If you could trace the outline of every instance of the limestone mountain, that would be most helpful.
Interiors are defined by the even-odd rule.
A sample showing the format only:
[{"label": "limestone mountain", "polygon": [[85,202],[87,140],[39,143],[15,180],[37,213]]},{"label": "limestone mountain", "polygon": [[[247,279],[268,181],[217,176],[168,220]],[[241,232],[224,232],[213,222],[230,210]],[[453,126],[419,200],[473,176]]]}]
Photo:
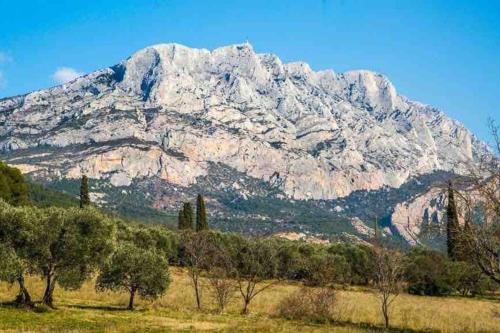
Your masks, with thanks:
[{"label": "limestone mountain", "polygon": [[[330,70],[314,71],[305,63],[283,63],[275,54],[257,54],[249,44],[234,45],[211,50],[195,49],[176,44],[162,44],[145,48],[119,64],[89,74],[61,86],[0,100],[0,158],[28,173],[34,178],[56,187],[65,188],[84,174],[94,180],[93,198],[104,204],[133,210],[134,205],[173,213],[181,202],[197,192],[204,192],[213,219],[223,228],[234,229],[234,221],[240,220],[237,230],[267,232],[291,228],[324,234],[339,232],[363,235],[356,219],[366,226],[373,216],[386,217],[386,228],[392,229],[390,217],[398,201],[427,189],[428,180],[438,173],[463,172],[464,164],[475,160],[487,148],[465,128],[432,106],[412,101],[400,95],[385,76],[365,70],[336,73]],[[398,192],[402,197],[377,201]],[[367,206],[359,203],[369,199]]]}]

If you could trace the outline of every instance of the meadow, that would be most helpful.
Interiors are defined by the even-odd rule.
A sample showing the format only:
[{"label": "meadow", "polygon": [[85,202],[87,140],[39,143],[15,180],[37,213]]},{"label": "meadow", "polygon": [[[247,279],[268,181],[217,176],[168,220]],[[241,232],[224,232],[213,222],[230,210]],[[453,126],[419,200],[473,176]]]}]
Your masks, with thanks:
[{"label": "meadow", "polygon": [[[184,332],[201,331],[238,332],[380,332],[384,331],[378,300],[371,291],[354,287],[338,291],[334,312],[334,320],[329,323],[317,323],[287,320],[278,317],[277,307],[282,299],[300,287],[298,283],[282,282],[257,296],[251,305],[251,313],[246,316],[240,315],[241,300],[236,293],[227,310],[222,314],[217,314],[209,289],[204,289],[202,311],[197,311],[192,288],[186,272],[178,268],[171,268],[172,283],[166,294],[155,302],[138,298],[136,311],[125,311],[128,300],[127,293],[107,292],[96,292],[92,281],[88,281],[79,290],[69,291],[57,288],[55,294],[56,310],[34,311],[12,307],[6,303],[13,298],[17,292],[17,286],[0,283],[0,332],[159,332],[180,331]],[[438,297],[425,297],[402,294],[395,301],[392,316],[392,332],[500,332],[500,299],[490,298]],[[40,299],[43,291],[43,280],[33,277],[28,279],[28,285],[35,299]]]}]

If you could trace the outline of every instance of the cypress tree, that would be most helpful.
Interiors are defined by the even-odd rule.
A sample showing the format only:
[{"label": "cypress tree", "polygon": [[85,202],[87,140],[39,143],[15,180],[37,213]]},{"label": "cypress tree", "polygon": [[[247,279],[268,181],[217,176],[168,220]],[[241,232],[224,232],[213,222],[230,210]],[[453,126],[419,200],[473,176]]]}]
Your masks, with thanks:
[{"label": "cypress tree", "polygon": [[181,208],[178,213],[178,229],[180,230],[185,229],[185,225],[186,225],[184,217],[184,212],[183,208]]},{"label": "cypress tree", "polygon": [[86,175],[83,175],[81,179],[80,194],[80,208],[83,208],[89,206],[91,202],[90,200],[89,191],[88,179]]},{"label": "cypress tree", "polygon": [[376,240],[379,240],[380,238],[380,233],[379,228],[378,219],[379,218],[375,217],[374,230],[374,236]]},{"label": "cypress tree", "polygon": [[191,204],[188,202],[187,202],[183,204],[183,210],[184,228],[182,229],[193,229],[193,212]]},{"label": "cypress tree", "polygon": [[202,195],[198,194],[197,198],[196,215],[196,231],[207,230],[208,230],[208,225],[206,211],[204,200]]},{"label": "cypress tree", "polygon": [[448,257],[452,260],[459,260],[459,246],[458,242],[460,229],[459,228],[458,217],[454,195],[452,183],[450,180],[448,187],[448,202],[446,214],[447,218],[447,225],[446,223],[447,231],[447,249]]},{"label": "cypress tree", "polygon": [[460,232],[460,238],[459,236],[460,246],[460,260],[464,261],[473,262],[473,258],[470,256],[473,252],[472,244],[473,236],[473,232],[471,223],[472,219],[472,212],[467,210],[464,220],[464,225]]}]

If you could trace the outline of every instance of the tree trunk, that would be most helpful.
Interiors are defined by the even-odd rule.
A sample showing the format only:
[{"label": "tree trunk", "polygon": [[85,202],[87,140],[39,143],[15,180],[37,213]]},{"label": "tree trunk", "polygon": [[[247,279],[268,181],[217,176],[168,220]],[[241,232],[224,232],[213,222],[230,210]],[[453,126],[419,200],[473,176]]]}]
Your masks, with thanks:
[{"label": "tree trunk", "polygon": [[134,310],[134,302],[136,290],[136,288],[137,287],[133,286],[130,291],[130,296],[129,303],[127,309],[130,310]]},{"label": "tree trunk", "polygon": [[52,308],[54,308],[53,303],[53,294],[55,287],[56,279],[57,278],[53,277],[53,273],[48,273],[46,279],[46,287],[43,298],[42,299],[42,303]]},{"label": "tree trunk", "polygon": [[199,284],[199,277],[192,273],[192,280],[195,293],[196,301],[198,310],[201,310],[201,305],[202,307],[201,300],[201,292]]},{"label": "tree trunk", "polygon": [[382,310],[384,318],[385,327],[388,328],[389,328],[389,319],[388,306],[385,300],[382,306]]},{"label": "tree trunk", "polygon": [[195,285],[195,290],[197,305],[198,310],[201,310],[201,296],[200,294],[198,282]]},{"label": "tree trunk", "polygon": [[30,295],[24,283],[24,276],[21,274],[17,279],[17,281],[19,285],[19,293],[15,301],[17,304],[24,305],[29,307],[33,307],[35,303],[33,303]]},{"label": "tree trunk", "polygon": [[241,312],[242,315],[246,315],[249,314],[249,307],[250,299],[246,297],[244,297],[243,300],[244,300],[244,304],[243,308]]}]

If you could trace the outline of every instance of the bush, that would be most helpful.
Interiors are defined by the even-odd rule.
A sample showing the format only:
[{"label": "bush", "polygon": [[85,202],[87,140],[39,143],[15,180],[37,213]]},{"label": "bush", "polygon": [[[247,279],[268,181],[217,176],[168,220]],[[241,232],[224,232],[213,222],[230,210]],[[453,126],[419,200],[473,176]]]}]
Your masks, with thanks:
[{"label": "bush", "polygon": [[406,262],[406,279],[408,283],[408,292],[411,294],[431,296],[441,296],[455,293],[459,293],[464,296],[469,295],[473,296],[485,294],[485,293],[496,289],[495,284],[486,276],[482,272],[476,265],[467,262],[453,261],[448,260],[444,255],[439,252],[418,248],[411,251],[407,257]]},{"label": "bush", "polygon": [[438,296],[446,295],[452,293],[454,289],[454,285],[448,273],[448,263],[446,258],[441,253],[420,248],[418,248],[411,251],[407,257],[406,260],[405,274],[408,285],[408,293],[417,295]]},{"label": "bush", "polygon": [[446,267],[447,269],[448,280],[455,290],[463,296],[471,295],[469,296],[483,295],[490,291],[495,291],[496,287],[492,280],[485,276],[477,266],[467,262],[449,262]]},{"label": "bush", "polygon": [[336,295],[334,290],[330,288],[310,288],[304,287],[290,295],[281,301],[277,310],[279,316],[289,319],[298,320],[304,320],[323,323],[333,320],[333,311],[336,299]]}]

